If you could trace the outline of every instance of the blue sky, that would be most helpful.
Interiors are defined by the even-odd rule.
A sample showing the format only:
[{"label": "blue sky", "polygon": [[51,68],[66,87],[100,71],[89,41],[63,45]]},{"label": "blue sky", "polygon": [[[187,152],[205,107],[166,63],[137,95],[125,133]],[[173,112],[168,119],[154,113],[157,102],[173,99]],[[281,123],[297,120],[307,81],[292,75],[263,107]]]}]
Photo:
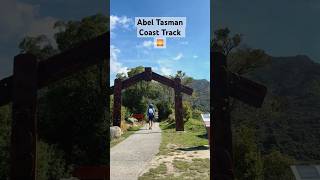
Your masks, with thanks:
[{"label": "blue sky", "polygon": [[284,56],[307,55],[313,60],[319,63],[320,59],[320,0],[262,0],[258,1],[246,0],[214,0],[211,4],[213,12],[213,22],[211,25],[213,29],[217,29],[227,27],[234,33],[240,33],[244,35],[244,39],[243,42],[250,47],[263,49],[269,54],[273,56]]},{"label": "blue sky", "polygon": [[[210,79],[210,56],[209,52],[210,44],[210,7],[209,0],[203,0],[199,1],[191,0],[164,0],[160,1],[140,0],[111,0],[110,9],[111,47],[110,46],[111,56],[111,77],[110,82],[112,85],[116,74],[120,72],[126,72],[131,68],[141,65],[145,67],[152,67],[154,71],[163,75],[174,75],[177,70],[181,70],[190,76],[196,79]],[[150,16],[159,17],[187,17],[186,38],[167,38],[166,49],[157,49],[153,48],[153,38],[138,38],[136,35],[136,29],[134,25],[134,17],[146,17]]]}]

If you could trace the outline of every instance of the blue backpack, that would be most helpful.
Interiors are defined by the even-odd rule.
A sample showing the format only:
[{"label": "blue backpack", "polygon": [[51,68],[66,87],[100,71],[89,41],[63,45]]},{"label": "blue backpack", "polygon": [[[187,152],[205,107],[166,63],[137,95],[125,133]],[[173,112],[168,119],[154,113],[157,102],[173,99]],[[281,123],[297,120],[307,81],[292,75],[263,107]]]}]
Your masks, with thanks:
[{"label": "blue backpack", "polygon": [[153,116],[154,115],[154,111],[152,107],[151,109],[149,106],[148,111],[148,116]]}]

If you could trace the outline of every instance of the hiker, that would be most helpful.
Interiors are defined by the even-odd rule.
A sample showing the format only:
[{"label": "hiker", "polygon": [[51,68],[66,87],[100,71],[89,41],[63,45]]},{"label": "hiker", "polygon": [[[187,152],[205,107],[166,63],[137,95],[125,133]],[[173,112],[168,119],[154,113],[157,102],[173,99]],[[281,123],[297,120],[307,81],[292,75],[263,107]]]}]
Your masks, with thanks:
[{"label": "hiker", "polygon": [[154,104],[149,104],[147,111],[148,118],[149,128],[150,129],[152,129],[154,117],[155,117],[155,109],[153,105]]}]

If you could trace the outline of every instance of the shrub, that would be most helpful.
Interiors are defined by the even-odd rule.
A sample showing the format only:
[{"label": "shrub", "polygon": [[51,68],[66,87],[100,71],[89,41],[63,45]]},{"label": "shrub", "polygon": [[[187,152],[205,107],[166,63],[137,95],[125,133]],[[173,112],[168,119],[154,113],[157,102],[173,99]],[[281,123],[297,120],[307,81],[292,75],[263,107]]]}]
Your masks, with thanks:
[{"label": "shrub", "polygon": [[262,179],[263,179],[263,161],[261,156],[261,152],[260,152],[256,143],[256,138],[254,129],[246,126],[242,126],[237,128],[234,134],[233,149],[234,157],[235,175],[238,180],[257,179],[257,180]]},{"label": "shrub", "polygon": [[201,119],[201,113],[203,113],[203,112],[197,109],[193,110],[192,114],[192,118],[195,119]]},{"label": "shrub", "polygon": [[44,141],[39,141],[37,147],[37,171],[37,179],[39,179],[54,180],[71,176],[70,174],[71,170],[71,166],[67,166],[65,161],[63,158],[64,155],[62,151],[57,149],[57,147],[52,145],[49,145],[43,142]]},{"label": "shrub", "polygon": [[264,178],[267,179],[274,179],[293,180],[294,178],[293,174],[290,168],[290,165],[294,164],[294,159],[293,159],[290,157],[282,154],[278,151],[274,150],[272,150],[270,154],[266,155],[263,157],[264,163]]},{"label": "shrub", "polygon": [[55,144],[67,155],[65,156],[67,164],[94,164],[106,163],[108,158],[105,152],[108,144],[106,139],[108,130],[108,121],[104,109],[104,103],[105,95],[101,90],[98,81],[97,65],[73,75],[63,80],[49,86],[48,88],[44,89],[39,100],[39,137],[49,144]]},{"label": "shrub", "polygon": [[127,121],[121,121],[121,125],[120,126],[121,130],[123,133],[127,131],[127,130],[130,126],[125,122]]},{"label": "shrub", "polygon": [[7,105],[7,106],[0,107],[0,179],[7,179],[9,175],[9,159],[10,141],[11,123],[10,106]]},{"label": "shrub", "polygon": [[168,118],[170,114],[172,114],[173,113],[172,108],[172,106],[170,102],[166,101],[160,101],[160,102],[156,104],[158,111],[159,120],[163,120]]},{"label": "shrub", "polygon": [[192,116],[192,112],[193,114],[191,104],[187,101],[183,101],[183,117],[185,122],[187,122]]}]

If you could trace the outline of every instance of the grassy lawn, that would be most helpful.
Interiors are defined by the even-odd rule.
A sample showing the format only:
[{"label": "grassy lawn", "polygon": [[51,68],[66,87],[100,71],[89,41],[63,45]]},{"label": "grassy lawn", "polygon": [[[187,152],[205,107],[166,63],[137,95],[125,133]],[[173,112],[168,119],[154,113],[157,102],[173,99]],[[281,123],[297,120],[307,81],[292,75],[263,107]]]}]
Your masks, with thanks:
[{"label": "grassy lawn", "polygon": [[111,140],[110,145],[111,148],[117,144],[124,140],[128,137],[133,134],[140,129],[143,125],[139,125],[137,126],[131,127],[127,129],[127,131],[122,134],[121,137]]},{"label": "grassy lawn", "polygon": [[[199,149],[199,147],[204,147],[204,145],[208,145],[208,140],[206,137],[206,130],[200,120],[190,119],[185,125],[185,132],[175,132],[175,124],[167,121],[161,122],[160,126],[162,130],[162,140],[159,153],[157,156],[159,159],[159,163],[141,176],[140,175],[139,180],[147,180],[151,179],[162,180],[174,180],[195,179],[204,180],[209,179],[210,165],[210,160],[207,158],[197,158],[197,151],[193,151],[193,149]],[[186,149],[190,152],[194,153],[195,157],[188,155],[187,157],[185,154],[184,149]]]},{"label": "grassy lawn", "polygon": [[160,150],[159,154],[162,155],[166,155],[172,151],[172,149],[168,148],[168,144],[173,144],[178,146],[181,148],[195,147],[199,146],[208,145],[208,139],[206,139],[206,130],[201,121],[200,120],[190,119],[189,121],[185,123],[185,131],[183,132],[177,132],[175,129],[175,125],[174,123],[170,123],[166,121],[160,123],[160,126],[162,130],[162,141],[160,146]]}]

